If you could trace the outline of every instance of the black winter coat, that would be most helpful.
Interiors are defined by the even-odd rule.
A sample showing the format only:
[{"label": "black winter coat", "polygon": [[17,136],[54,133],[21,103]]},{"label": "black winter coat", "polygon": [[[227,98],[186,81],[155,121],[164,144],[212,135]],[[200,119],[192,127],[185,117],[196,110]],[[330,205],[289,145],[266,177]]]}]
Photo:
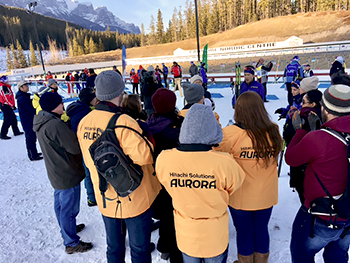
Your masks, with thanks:
[{"label": "black winter coat", "polygon": [[330,76],[331,76],[335,73],[340,72],[345,73],[345,70],[342,64],[338,61],[334,61],[330,70]]},{"label": "black winter coat", "polygon": [[156,90],[163,87],[162,84],[157,81],[153,79],[153,76],[145,74],[144,77],[144,84],[141,90],[144,101],[144,109],[153,109],[153,105],[151,99]]},{"label": "black winter coat", "polygon": [[67,108],[66,112],[70,119],[70,122],[72,130],[76,133],[77,133],[77,130],[79,123],[81,120],[83,118],[89,113],[91,112],[91,108],[85,103],[81,101],[77,101],[75,102],[70,104]]},{"label": "black winter coat", "polygon": [[23,129],[25,132],[33,131],[33,120],[36,113],[36,111],[33,106],[32,104],[32,100],[30,98],[31,94],[30,93],[26,93],[19,90],[16,94],[17,105],[20,118]]},{"label": "black winter coat", "polygon": [[38,114],[34,116],[34,124],[33,128],[37,135],[43,155],[48,176],[51,184],[54,189],[62,190],[71,188],[79,184],[85,177],[82,155],[76,135],[60,118],[51,113],[42,110]]}]

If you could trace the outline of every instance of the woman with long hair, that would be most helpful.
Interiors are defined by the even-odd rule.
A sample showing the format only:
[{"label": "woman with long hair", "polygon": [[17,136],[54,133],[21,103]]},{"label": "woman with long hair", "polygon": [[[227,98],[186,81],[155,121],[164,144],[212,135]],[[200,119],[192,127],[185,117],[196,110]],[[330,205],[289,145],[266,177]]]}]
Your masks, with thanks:
[{"label": "woman with long hair", "polygon": [[278,200],[278,185],[277,164],[278,156],[282,148],[282,139],[278,129],[278,126],[271,121],[260,96],[255,92],[246,92],[240,95],[236,103],[234,116],[236,124],[223,128],[223,140],[220,144],[217,150],[230,153],[245,172],[246,176],[242,186],[234,193],[230,196],[229,207],[231,214],[237,233],[238,263],[267,263],[269,255],[269,241],[268,224],[271,214],[273,206],[277,204]]}]

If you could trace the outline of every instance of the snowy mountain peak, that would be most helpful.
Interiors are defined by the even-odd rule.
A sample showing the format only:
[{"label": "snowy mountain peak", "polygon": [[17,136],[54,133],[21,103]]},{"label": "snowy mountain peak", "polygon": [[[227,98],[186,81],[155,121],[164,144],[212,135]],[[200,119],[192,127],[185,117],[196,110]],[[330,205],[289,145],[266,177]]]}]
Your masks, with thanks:
[{"label": "snowy mountain peak", "polygon": [[[140,28],[131,23],[128,23],[118,18],[104,6],[94,8],[93,4],[90,2],[80,2],[76,0],[41,0],[36,7],[35,11],[43,15],[65,20],[89,29],[96,30],[105,30],[109,26],[112,31],[118,31],[121,33],[132,33],[139,34],[140,32]],[[29,0],[1,0],[0,5],[5,5],[14,7],[27,8]]]}]

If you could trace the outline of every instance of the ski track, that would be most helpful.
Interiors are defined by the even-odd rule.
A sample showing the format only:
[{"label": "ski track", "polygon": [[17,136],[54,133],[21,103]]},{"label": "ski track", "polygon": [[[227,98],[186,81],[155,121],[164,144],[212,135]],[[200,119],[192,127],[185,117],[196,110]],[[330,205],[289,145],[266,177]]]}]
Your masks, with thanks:
[{"label": "ski track", "polygon": [[[0,263],[24,262],[33,263],[67,262],[82,263],[93,263],[106,262],[106,235],[101,215],[98,208],[87,206],[84,184],[81,184],[81,199],[80,212],[77,218],[77,223],[83,223],[87,226],[79,235],[83,241],[91,241],[94,247],[91,251],[79,254],[68,255],[64,252],[64,248],[57,221],[55,217],[53,205],[53,190],[47,177],[44,161],[30,162],[26,155],[24,136],[13,137],[10,141],[0,140],[0,157],[1,161],[0,168],[0,208],[1,212],[0,239]],[[289,187],[288,165],[283,163],[279,185],[279,202],[274,208],[269,225],[270,237],[270,263],[284,263],[291,262],[290,257],[289,245],[293,220],[300,205],[297,193],[292,191]],[[220,116],[220,122],[224,128],[233,115],[231,104],[231,91],[230,87],[217,89],[213,85],[208,88],[211,93],[220,93],[225,97],[218,99],[214,98],[216,105],[216,111]],[[280,89],[281,84],[268,84],[268,94],[275,94],[279,99],[265,104],[272,120],[278,123],[281,131],[285,120],[277,122],[278,115],[274,114],[275,109],[287,106],[285,89]],[[231,218],[230,220],[230,238],[229,253],[227,262],[232,262],[237,259],[236,234]],[[155,251],[152,254],[152,262],[162,263],[159,252]],[[182,110],[183,100],[177,90],[176,94],[178,98],[177,107]],[[126,241],[126,262],[131,262],[128,241]],[[157,243],[158,230],[152,233],[152,242]],[[321,252],[316,255],[316,263],[323,262]],[[12,136],[11,129],[8,136]]]}]

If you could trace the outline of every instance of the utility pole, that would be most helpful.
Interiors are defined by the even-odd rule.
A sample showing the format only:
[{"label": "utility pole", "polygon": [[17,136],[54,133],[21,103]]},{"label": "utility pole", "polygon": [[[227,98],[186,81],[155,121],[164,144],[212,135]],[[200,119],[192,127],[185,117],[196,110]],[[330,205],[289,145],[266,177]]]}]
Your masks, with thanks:
[{"label": "utility pole", "polygon": [[46,73],[43,59],[41,46],[39,40],[37,29],[35,18],[34,12],[36,5],[37,7],[37,3],[36,1],[34,2],[30,2],[28,5],[27,13],[31,15],[33,23],[36,36],[37,40],[37,43],[39,50],[40,57],[43,70],[45,77],[46,75]]},{"label": "utility pole", "polygon": [[202,61],[200,59],[200,50],[199,35],[198,17],[198,13],[197,0],[194,0],[195,4],[195,9],[196,23],[196,27],[197,43],[197,48],[198,58],[198,62]]}]

